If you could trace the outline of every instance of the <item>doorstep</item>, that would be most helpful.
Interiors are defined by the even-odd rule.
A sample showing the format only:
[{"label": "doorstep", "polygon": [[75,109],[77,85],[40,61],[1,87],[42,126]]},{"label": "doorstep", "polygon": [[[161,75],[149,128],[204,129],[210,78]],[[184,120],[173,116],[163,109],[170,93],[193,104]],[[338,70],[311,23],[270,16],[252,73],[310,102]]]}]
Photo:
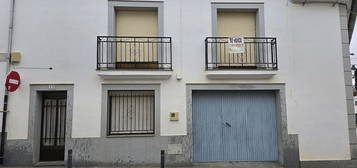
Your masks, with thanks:
[{"label": "doorstep", "polygon": [[65,163],[64,161],[46,161],[44,162],[39,162],[34,165],[36,167],[52,167],[50,168],[58,167],[62,167],[66,164]]}]

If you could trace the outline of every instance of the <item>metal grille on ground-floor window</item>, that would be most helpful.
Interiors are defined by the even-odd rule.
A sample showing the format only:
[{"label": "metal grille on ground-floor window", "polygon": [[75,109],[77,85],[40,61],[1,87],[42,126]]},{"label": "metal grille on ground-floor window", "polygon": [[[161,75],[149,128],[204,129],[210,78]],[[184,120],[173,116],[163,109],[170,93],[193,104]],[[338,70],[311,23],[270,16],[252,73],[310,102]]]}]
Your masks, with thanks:
[{"label": "metal grille on ground-floor window", "polygon": [[155,128],[154,130],[155,100],[154,91],[142,90],[132,90],[130,91],[109,91],[108,102],[108,108],[109,112],[108,119],[108,135],[116,135],[139,134],[154,134]]}]

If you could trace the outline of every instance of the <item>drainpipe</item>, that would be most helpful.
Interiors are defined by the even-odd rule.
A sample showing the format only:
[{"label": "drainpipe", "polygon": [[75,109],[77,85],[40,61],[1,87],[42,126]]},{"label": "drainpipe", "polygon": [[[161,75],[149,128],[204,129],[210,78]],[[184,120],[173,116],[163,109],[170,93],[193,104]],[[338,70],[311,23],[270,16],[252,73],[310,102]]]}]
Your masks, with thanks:
[{"label": "drainpipe", "polygon": [[[6,74],[10,73],[11,59],[12,44],[13,38],[13,28],[14,22],[13,24],[14,18],[14,14],[15,0],[10,0],[10,17],[9,26],[8,37],[8,41],[7,58],[8,60],[6,64]],[[8,109],[8,97],[9,93],[8,93],[7,89],[5,89],[4,96],[3,109],[2,128],[1,133],[0,160],[0,164],[3,164],[4,158],[4,152],[6,136],[5,130],[6,132],[6,120]]]}]

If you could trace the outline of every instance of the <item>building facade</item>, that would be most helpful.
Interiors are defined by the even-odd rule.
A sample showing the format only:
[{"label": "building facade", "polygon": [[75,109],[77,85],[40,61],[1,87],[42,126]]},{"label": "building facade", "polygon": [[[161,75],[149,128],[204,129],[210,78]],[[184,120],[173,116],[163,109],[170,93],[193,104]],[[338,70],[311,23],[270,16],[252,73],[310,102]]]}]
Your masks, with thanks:
[{"label": "building facade", "polygon": [[[11,64],[11,69],[21,74],[21,85],[17,91],[9,93],[5,149],[5,165],[37,165],[43,163],[60,163],[67,160],[68,150],[73,150],[73,164],[88,166],[111,165],[157,165],[160,161],[160,151],[165,150],[168,164],[189,165],[193,163],[230,162],[259,162],[273,161],[286,167],[296,166],[301,161],[301,166],[320,165],[356,165],[357,143],[349,54],[349,23],[352,1],[339,1],[334,4],[327,0],[322,3],[316,3],[282,0],[149,0],[134,1],[106,0],[69,0],[65,1],[17,0],[15,4],[12,52],[20,53],[21,58]],[[8,32],[10,1],[0,1],[0,9],[0,52],[6,52]],[[1,62],[1,80],[6,78],[6,63]]]}]

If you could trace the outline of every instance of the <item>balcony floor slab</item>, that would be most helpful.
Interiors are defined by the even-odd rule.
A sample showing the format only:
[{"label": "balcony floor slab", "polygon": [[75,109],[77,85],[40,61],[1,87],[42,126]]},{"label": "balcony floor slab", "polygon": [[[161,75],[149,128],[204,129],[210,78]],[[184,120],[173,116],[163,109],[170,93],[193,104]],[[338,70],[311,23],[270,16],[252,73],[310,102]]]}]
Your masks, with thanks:
[{"label": "balcony floor slab", "polygon": [[119,70],[115,71],[97,71],[97,75],[101,77],[103,79],[146,79],[161,80],[165,80],[169,79],[172,75],[173,72],[171,71],[164,71],[146,70]]},{"label": "balcony floor slab", "polygon": [[273,77],[273,76],[277,74],[277,70],[207,70],[206,73],[207,78],[214,79],[268,79]]}]

